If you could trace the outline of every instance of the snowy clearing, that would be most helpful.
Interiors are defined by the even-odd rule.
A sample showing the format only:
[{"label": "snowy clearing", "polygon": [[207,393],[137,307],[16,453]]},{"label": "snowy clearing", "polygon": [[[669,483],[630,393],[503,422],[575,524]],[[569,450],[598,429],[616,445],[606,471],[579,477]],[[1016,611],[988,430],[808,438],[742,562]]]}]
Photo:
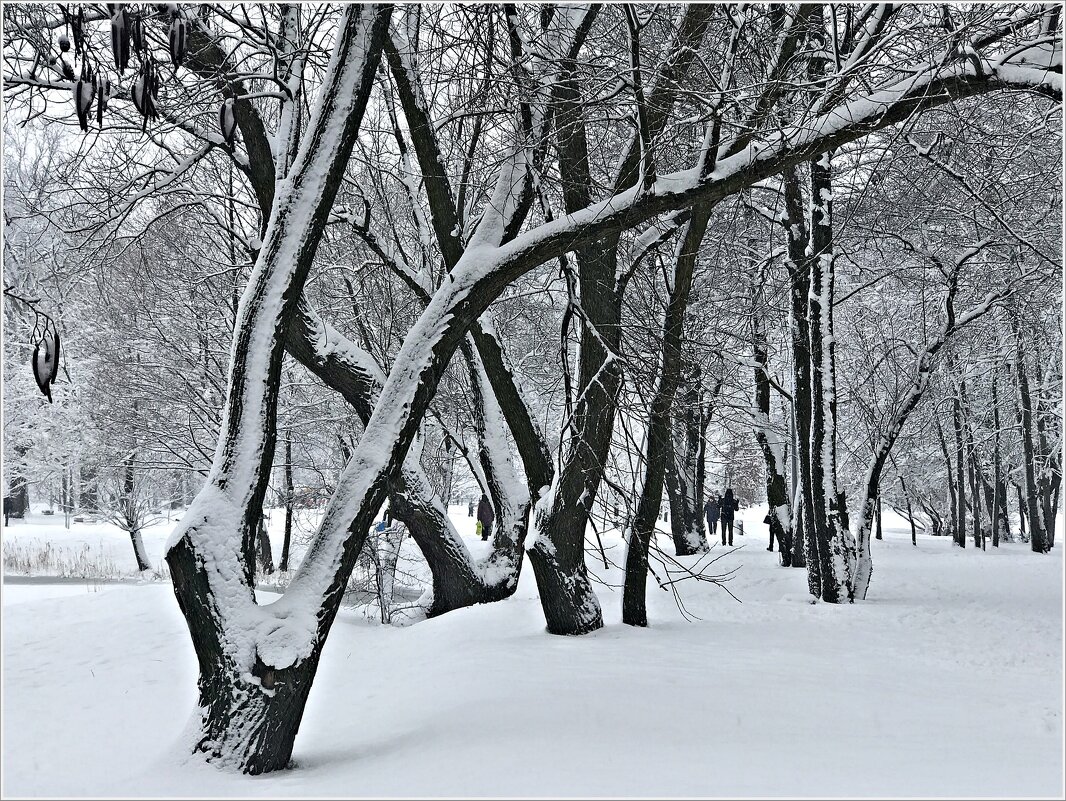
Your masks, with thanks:
[{"label": "snowy clearing", "polygon": [[[602,630],[576,639],[547,636],[531,571],[525,570],[515,598],[403,627],[380,626],[345,608],[329,642],[295,747],[295,770],[253,778],[224,772],[186,756],[182,732],[195,704],[196,666],[188,634],[168,584],[53,585],[6,583],[3,588],[4,796],[399,796],[597,795],[826,796],[1060,796],[1063,776],[1062,549],[1042,557],[1020,543],[985,552],[953,548],[950,538],[921,537],[914,549],[900,519],[886,513],[886,540],[874,543],[876,582],[869,601],[851,606],[808,603],[805,571],[780,568],[766,548],[761,506],[741,512],[748,533],[718,565],[740,568],[730,586],[743,604],[711,585],[689,583],[682,590],[687,608],[702,620],[686,623],[666,592],[649,589],[651,628],[644,630],[620,625],[620,591],[596,585],[608,623]],[[474,548],[472,521],[456,507],[452,518]],[[588,562],[602,579],[619,584],[620,571],[604,571],[591,552]],[[604,541],[618,560],[622,545],[611,532]]]}]

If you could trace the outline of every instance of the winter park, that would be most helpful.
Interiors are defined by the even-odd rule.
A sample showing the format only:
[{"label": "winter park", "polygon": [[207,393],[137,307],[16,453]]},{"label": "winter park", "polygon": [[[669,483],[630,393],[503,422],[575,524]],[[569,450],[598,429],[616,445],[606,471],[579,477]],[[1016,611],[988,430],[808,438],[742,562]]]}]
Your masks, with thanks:
[{"label": "winter park", "polygon": [[2,794],[6,797],[1063,797],[1063,272],[1062,7],[1058,4],[595,4],[3,3]]}]

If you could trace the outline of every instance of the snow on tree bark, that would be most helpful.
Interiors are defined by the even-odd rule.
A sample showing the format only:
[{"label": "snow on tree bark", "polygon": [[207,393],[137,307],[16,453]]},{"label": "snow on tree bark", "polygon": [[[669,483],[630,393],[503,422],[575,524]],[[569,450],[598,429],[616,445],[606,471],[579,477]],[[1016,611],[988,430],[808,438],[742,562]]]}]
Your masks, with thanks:
[{"label": "snow on tree bark", "polygon": [[194,750],[253,774],[286,767],[317,664],[320,644],[335,612],[287,613],[256,605],[253,590],[256,533],[273,457],[276,408],[286,319],[298,300],[365,110],[390,13],[388,6],[348,6],[342,14],[332,59],[305,137],[289,176],[279,183],[262,250],[242,299],[231,354],[230,384],[221,435],[209,478],[167,543],[167,556],[179,605],[188,622],[200,668],[200,727]]}]

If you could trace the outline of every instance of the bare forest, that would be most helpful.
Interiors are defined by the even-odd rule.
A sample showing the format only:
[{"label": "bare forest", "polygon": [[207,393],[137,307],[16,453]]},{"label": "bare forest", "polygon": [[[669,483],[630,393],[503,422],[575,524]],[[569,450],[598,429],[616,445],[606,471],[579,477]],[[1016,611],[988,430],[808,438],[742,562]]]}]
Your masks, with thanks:
[{"label": "bare forest", "polygon": [[[745,578],[755,560],[805,608],[831,606],[845,627],[909,597],[900,576],[932,549],[946,549],[935,573],[946,587],[972,563],[987,588],[1005,564],[1061,597],[1062,363],[1062,8],[1055,4],[585,4],[3,3],[3,441],[5,574],[32,574],[48,561],[17,539],[42,519],[58,546],[88,525],[115,532],[137,581],[163,585],[185,624],[179,647],[195,662],[195,705],[180,748],[241,774],[290,768],[326,643],[354,609],[403,636],[481,605],[539,607],[537,645],[681,620],[664,660],[717,608],[762,597]],[[500,794],[542,794],[534,784],[495,787]],[[721,794],[712,779],[688,793]],[[360,716],[358,688],[344,704]]]}]

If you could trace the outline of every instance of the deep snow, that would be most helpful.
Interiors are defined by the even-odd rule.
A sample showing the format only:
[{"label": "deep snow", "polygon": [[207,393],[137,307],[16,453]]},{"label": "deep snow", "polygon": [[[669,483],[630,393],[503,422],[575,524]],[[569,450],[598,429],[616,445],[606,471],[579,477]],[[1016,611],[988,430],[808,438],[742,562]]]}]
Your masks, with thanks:
[{"label": "deep snow", "polygon": [[[716,587],[688,582],[682,589],[687,608],[702,620],[686,623],[668,593],[649,588],[650,629],[638,630],[620,625],[620,591],[598,586],[607,626],[580,639],[547,636],[528,565],[515,598],[400,628],[376,625],[354,610],[343,610],[328,641],[294,753],[296,770],[255,778],[229,774],[186,757],[181,736],[195,702],[195,658],[172,592],[166,584],[30,585],[5,583],[3,590],[3,795],[467,796],[484,795],[1059,796],[1063,793],[1062,548],[1040,557],[1018,544],[984,552],[954,549],[948,540],[920,536],[915,549],[899,518],[887,514],[887,540],[873,542],[874,572],[869,601],[849,607],[808,603],[804,571],[780,568],[766,547],[761,508],[741,511],[748,533],[717,566],[739,569],[730,586],[743,604]],[[59,537],[62,529],[32,523],[6,529],[4,536]],[[476,556],[483,548],[464,509],[453,507],[454,520]],[[150,558],[157,563],[167,528],[145,537]],[[621,562],[618,537],[606,534],[605,543]],[[115,536],[115,559],[132,547]]]}]

